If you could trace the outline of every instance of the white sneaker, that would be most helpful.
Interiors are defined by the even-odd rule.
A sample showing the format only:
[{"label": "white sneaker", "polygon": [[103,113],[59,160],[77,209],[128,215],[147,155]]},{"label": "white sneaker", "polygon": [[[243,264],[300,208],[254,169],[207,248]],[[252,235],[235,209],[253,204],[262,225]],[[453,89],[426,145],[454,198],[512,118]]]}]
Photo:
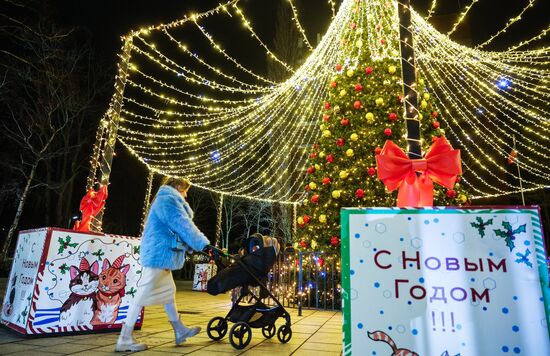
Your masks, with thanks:
[{"label": "white sneaker", "polygon": [[201,328],[197,326],[189,328],[185,326],[180,322],[182,321],[178,321],[174,322],[171,322],[172,325],[174,330],[175,336],[175,341],[176,345],[180,345],[182,343],[186,341],[186,339],[194,336],[198,334],[201,330]]},{"label": "white sneaker", "polygon": [[147,349],[148,348],[146,344],[139,343],[134,340],[133,338],[129,339],[123,339],[119,338],[115,347],[115,352],[132,352],[143,351]]}]

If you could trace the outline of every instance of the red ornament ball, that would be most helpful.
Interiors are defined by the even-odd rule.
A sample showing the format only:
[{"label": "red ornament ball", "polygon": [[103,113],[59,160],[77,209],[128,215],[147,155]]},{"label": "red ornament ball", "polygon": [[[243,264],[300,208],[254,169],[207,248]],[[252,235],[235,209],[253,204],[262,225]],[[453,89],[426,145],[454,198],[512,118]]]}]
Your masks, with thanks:
[{"label": "red ornament ball", "polygon": [[315,159],[317,155],[317,153],[316,152],[312,152],[310,155],[311,160],[312,159]]},{"label": "red ornament ball", "polygon": [[353,106],[355,109],[359,109],[363,106],[362,105],[361,101],[357,100],[356,100],[353,105]]},{"label": "red ornament ball", "polygon": [[363,90],[363,86],[361,84],[357,83],[354,88],[356,92],[359,92]]},{"label": "red ornament ball", "polygon": [[310,189],[309,184],[306,184],[305,189],[307,191],[311,190]]},{"label": "red ornament ball", "polygon": [[326,161],[329,163],[332,163],[334,160],[334,156],[332,154],[328,154],[326,157]]},{"label": "red ornament ball", "polygon": [[323,120],[324,122],[328,122],[330,118],[330,115],[326,114],[323,115]]},{"label": "red ornament ball", "polygon": [[457,176],[455,182],[457,182],[457,183],[461,181],[461,177],[459,176]]},{"label": "red ornament ball", "polygon": [[432,122],[432,126],[434,129],[438,129],[440,127],[440,123],[438,121],[434,121]]},{"label": "red ornament ball", "polygon": [[384,133],[386,136],[390,136],[392,135],[392,131],[391,128],[386,128],[385,130],[384,128]]},{"label": "red ornament ball", "polygon": [[435,119],[435,118],[439,117],[437,116],[439,115],[437,111],[433,111],[431,114],[431,117]]},{"label": "red ornament ball", "polygon": [[334,81],[330,83],[330,87],[332,88],[336,88],[337,87],[337,83]]},{"label": "red ornament ball", "polygon": [[373,68],[371,67],[367,67],[365,68],[365,72],[368,76],[369,75],[373,72]]},{"label": "red ornament ball", "polygon": [[330,240],[330,244],[333,246],[338,246],[340,242],[340,239],[336,236],[332,236]]},{"label": "red ornament ball", "polygon": [[303,218],[304,223],[307,224],[310,222],[310,217],[308,215],[304,215]]},{"label": "red ornament ball", "polygon": [[315,143],[313,146],[314,149],[318,149],[319,146],[318,143]]},{"label": "red ornament ball", "polygon": [[335,66],[336,71],[341,71],[342,69],[342,65],[338,64]]},{"label": "red ornament ball", "polygon": [[403,104],[404,100],[403,96],[399,95],[398,97],[397,95],[397,102],[401,104],[402,102]]},{"label": "red ornament ball", "polygon": [[381,39],[380,42],[383,46],[386,42],[385,39]]},{"label": "red ornament ball", "polygon": [[349,124],[349,119],[347,118],[342,118],[341,123],[342,126],[348,126]]},{"label": "red ornament ball", "polygon": [[362,189],[357,189],[355,193],[355,196],[358,198],[363,198],[364,196],[364,190]]},{"label": "red ornament ball", "polygon": [[322,258],[318,258],[317,262],[319,266],[319,267],[323,267],[324,265],[324,259]]},{"label": "red ornament ball", "polygon": [[318,194],[316,194],[311,197],[311,202],[315,204],[317,204],[319,200],[319,198],[320,198]]},{"label": "red ornament ball", "polygon": [[314,166],[310,166],[309,168],[308,166],[307,173],[309,174],[313,174],[315,172],[315,168]]},{"label": "red ornament ball", "polygon": [[302,248],[306,248],[307,246],[307,242],[305,240],[301,240],[300,243],[300,244]]},{"label": "red ornament ball", "polygon": [[331,179],[328,177],[326,177],[322,179],[322,183],[323,185],[327,185],[331,183]]},{"label": "red ornament ball", "polygon": [[382,149],[382,148],[378,146],[379,147],[376,147],[374,151],[375,155],[379,155],[381,153]]},{"label": "red ornament ball", "polygon": [[376,175],[376,169],[372,167],[369,167],[367,171],[368,175],[371,176],[371,177]]},{"label": "red ornament ball", "polygon": [[328,110],[329,108],[330,110],[331,106],[330,102],[325,102],[324,104],[324,108]]},{"label": "red ornament ball", "polygon": [[398,117],[396,113],[393,112],[388,114],[388,118],[390,121],[394,121],[397,120]]},{"label": "red ornament ball", "polygon": [[451,198],[455,198],[457,195],[456,191],[452,189],[447,190],[447,194],[446,192],[447,197]]},{"label": "red ornament ball", "polygon": [[344,146],[345,144],[345,139],[343,138],[338,138],[336,142],[336,145],[340,147]]}]

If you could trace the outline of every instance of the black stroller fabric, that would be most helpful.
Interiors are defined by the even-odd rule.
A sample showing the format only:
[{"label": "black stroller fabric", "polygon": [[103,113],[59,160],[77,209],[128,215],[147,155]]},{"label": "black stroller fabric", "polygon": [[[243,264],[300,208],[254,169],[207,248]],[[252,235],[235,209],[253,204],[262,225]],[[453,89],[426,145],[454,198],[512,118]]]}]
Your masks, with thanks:
[{"label": "black stroller fabric", "polygon": [[270,246],[261,248],[246,255],[241,258],[241,262],[252,272],[248,273],[238,262],[232,264],[218,272],[215,276],[208,281],[207,286],[207,292],[212,295],[220,294],[240,286],[257,286],[258,284],[252,275],[261,280],[266,278],[267,274],[276,261],[276,251],[274,247]]}]

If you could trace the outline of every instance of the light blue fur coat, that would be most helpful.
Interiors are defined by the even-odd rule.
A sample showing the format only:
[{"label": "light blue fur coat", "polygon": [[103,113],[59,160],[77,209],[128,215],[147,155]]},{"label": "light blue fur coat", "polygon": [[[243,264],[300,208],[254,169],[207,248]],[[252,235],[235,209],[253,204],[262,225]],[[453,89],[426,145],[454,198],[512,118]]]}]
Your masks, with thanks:
[{"label": "light blue fur coat", "polygon": [[[176,270],[182,268],[185,258],[185,253],[188,249],[199,251],[203,249],[209,242],[205,235],[193,224],[193,211],[177,190],[171,186],[163,185],[159,190],[149,210],[142,237],[140,252],[140,264],[145,267]],[[175,240],[178,236],[183,243],[180,243],[177,250],[173,249]]]}]

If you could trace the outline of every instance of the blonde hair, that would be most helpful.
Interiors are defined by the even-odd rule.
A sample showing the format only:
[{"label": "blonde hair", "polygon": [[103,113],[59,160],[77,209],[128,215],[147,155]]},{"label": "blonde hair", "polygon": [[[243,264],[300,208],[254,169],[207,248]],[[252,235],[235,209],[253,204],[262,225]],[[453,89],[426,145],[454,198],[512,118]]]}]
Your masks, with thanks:
[{"label": "blonde hair", "polygon": [[187,191],[191,186],[191,182],[188,179],[184,178],[180,178],[167,176],[162,180],[162,185],[167,185],[179,190],[183,190]]}]

